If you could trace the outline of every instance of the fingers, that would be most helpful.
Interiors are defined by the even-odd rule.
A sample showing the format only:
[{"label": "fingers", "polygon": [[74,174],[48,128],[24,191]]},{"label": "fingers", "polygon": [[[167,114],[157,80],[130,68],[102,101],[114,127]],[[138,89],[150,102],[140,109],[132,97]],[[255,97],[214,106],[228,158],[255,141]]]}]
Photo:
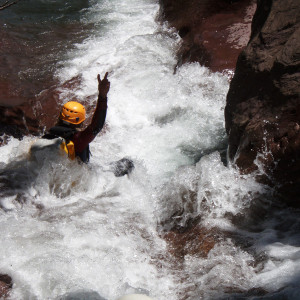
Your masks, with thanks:
[{"label": "fingers", "polygon": [[109,90],[110,84],[110,83],[107,78],[108,76],[108,72],[106,72],[104,78],[101,80],[100,74],[97,75],[98,83],[98,90],[102,89],[106,86]]},{"label": "fingers", "polygon": [[107,80],[108,74],[108,72],[106,72],[104,78],[101,80],[100,74],[97,75],[98,83],[102,82],[103,80]]}]

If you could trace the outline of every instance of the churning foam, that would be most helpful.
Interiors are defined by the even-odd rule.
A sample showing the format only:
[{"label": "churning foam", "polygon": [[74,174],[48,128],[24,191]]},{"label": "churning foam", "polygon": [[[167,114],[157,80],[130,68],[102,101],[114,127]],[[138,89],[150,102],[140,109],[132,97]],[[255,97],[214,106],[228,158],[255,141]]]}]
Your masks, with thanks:
[{"label": "churning foam", "polygon": [[[82,22],[90,22],[94,27],[93,34],[68,55],[68,59],[61,61],[56,76],[63,82],[80,75],[83,81],[75,90],[61,90],[61,102],[75,96],[80,102],[90,98],[95,105],[97,96],[97,74],[108,72],[111,83],[106,131],[91,143],[92,158],[89,165],[78,165],[48,150],[29,156],[34,139],[28,136],[21,141],[12,139],[9,144],[1,148],[2,154],[0,223],[2,230],[0,253],[0,272],[12,275],[14,282],[12,299],[106,299],[113,300],[125,294],[136,293],[147,294],[156,299],[179,299],[179,294],[186,290],[189,299],[214,298],[229,290],[242,292],[254,287],[262,287],[271,292],[276,291],[276,287],[290,286],[292,293],[296,293],[294,281],[299,264],[298,245],[282,238],[278,244],[275,225],[266,225],[269,230],[256,232],[236,228],[226,215],[237,216],[249,207],[256,195],[265,191],[251,176],[241,176],[233,167],[224,165],[218,151],[226,146],[223,114],[228,84],[227,78],[218,73],[214,74],[196,64],[184,65],[174,75],[175,51],[179,41],[175,34],[158,25],[155,20],[158,10],[156,1],[137,0],[96,2],[83,15]],[[202,225],[237,233],[251,242],[251,248],[243,249],[230,238],[221,241],[210,251],[208,259],[186,256],[181,270],[175,270],[169,262],[166,242],[159,235],[159,224],[168,219],[178,210],[182,210],[186,219],[201,216]],[[117,178],[105,168],[109,163],[126,156],[134,160],[136,168],[130,177]],[[198,196],[183,201],[183,195],[187,190]],[[256,258],[264,252],[265,258],[255,265]],[[284,272],[285,276],[280,277],[277,265]],[[291,237],[296,237],[295,229],[290,232]],[[184,217],[180,222],[185,225]]]}]

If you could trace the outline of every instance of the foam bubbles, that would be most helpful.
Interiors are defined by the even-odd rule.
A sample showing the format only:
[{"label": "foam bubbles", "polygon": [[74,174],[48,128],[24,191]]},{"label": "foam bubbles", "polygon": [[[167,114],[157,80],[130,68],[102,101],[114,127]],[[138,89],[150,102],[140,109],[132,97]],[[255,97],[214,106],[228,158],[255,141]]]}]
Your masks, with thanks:
[{"label": "foam bubbles", "polygon": [[[223,115],[228,84],[227,78],[219,73],[214,74],[195,63],[183,66],[174,73],[176,49],[178,45],[178,37],[158,25],[154,20],[159,8],[156,1],[137,0],[125,1],[93,1],[91,7],[85,11],[82,21],[91,25],[91,36],[80,44],[61,61],[56,75],[62,83],[80,75],[82,84],[75,89],[61,90],[61,101],[71,95],[82,101],[89,101],[92,107],[97,99],[97,74],[108,71],[111,84],[106,132],[98,136],[91,144],[92,157],[89,165],[80,165],[61,156],[48,148],[29,156],[30,149],[35,139],[29,136],[20,141],[13,139],[1,149],[1,198],[0,223],[2,230],[0,253],[0,272],[10,274],[15,282],[12,299],[65,299],[82,296],[115,299],[125,294],[146,294],[155,299],[179,299],[183,296],[189,299],[213,298],[234,293],[243,293],[252,288],[262,288],[275,293],[277,287],[296,286],[299,262],[297,224],[284,229],[290,239],[278,238],[278,216],[260,227],[238,226],[235,217],[246,218],[257,195],[265,193],[264,187],[258,184],[251,175],[241,176],[234,167],[224,165],[224,152],[226,145]],[[167,244],[160,234],[177,226],[183,227],[195,217],[205,228],[215,228],[230,235],[218,241],[208,254],[207,258],[189,254],[184,257],[180,269],[171,259]],[[124,157],[134,159],[135,171],[129,176],[116,178],[108,167],[110,163]],[[291,218],[289,213],[285,213],[284,220]],[[296,288],[286,292],[297,293]]]}]

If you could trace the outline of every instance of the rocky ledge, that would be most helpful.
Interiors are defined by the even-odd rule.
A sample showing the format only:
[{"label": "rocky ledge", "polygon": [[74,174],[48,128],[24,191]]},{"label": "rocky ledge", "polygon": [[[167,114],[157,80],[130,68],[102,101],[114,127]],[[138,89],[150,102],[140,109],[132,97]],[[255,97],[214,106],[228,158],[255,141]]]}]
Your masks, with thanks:
[{"label": "rocky ledge", "polygon": [[242,52],[238,59],[235,74],[231,82],[227,98],[227,103],[225,111],[226,129],[229,136],[229,156],[243,172],[248,173],[262,168],[264,172],[260,179],[276,188],[285,203],[300,207],[300,161],[299,157],[300,151],[300,27],[300,19],[299,0],[257,0],[257,9],[253,18],[251,38],[247,46]]}]

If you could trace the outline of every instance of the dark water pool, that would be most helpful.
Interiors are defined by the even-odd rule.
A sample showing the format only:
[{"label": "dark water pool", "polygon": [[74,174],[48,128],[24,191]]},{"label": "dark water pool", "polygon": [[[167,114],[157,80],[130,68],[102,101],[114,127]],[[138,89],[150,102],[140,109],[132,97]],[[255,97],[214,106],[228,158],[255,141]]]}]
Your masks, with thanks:
[{"label": "dark water pool", "polygon": [[88,35],[92,25],[84,21],[84,17],[88,10],[91,1],[83,0],[69,1],[55,0],[24,0],[0,12],[0,39],[1,43],[0,52],[0,106],[14,106],[28,101],[32,99],[42,91],[56,84],[53,75],[58,66],[58,62],[62,60],[66,54],[75,44],[80,42]]}]

